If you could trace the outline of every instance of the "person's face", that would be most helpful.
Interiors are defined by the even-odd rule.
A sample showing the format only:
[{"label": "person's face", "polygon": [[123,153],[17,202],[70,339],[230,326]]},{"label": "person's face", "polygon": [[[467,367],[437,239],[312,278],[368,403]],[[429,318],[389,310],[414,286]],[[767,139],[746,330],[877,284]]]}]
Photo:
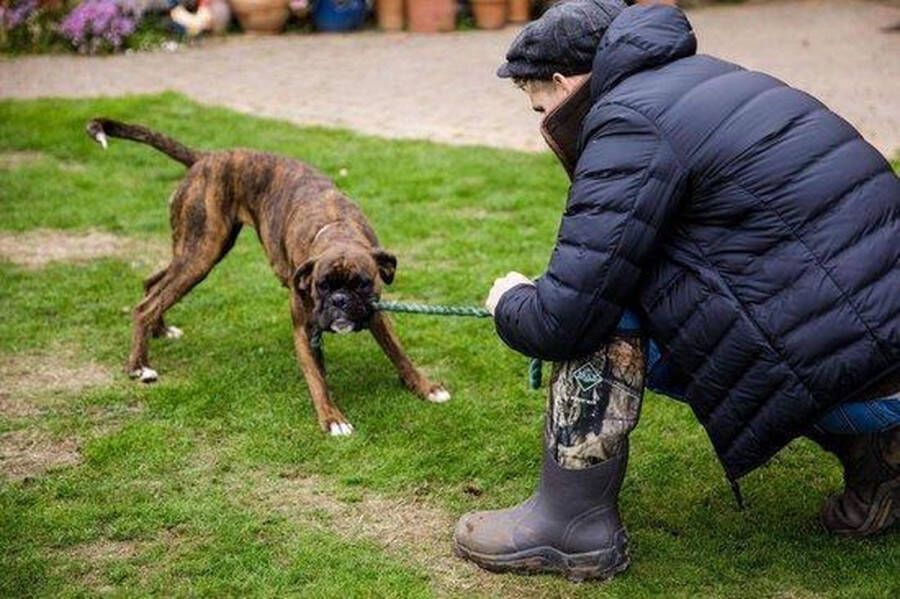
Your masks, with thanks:
[{"label": "person's face", "polygon": [[529,80],[522,82],[519,86],[528,96],[534,111],[543,114],[549,113],[560,104],[580,86],[589,76],[588,74],[565,76],[559,73],[555,73],[551,80]]}]

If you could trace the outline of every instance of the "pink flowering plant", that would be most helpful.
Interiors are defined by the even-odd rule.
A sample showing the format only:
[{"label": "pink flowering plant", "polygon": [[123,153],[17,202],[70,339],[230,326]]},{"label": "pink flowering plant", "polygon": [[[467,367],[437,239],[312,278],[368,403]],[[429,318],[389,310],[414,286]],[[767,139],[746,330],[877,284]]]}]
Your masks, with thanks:
[{"label": "pink flowering plant", "polygon": [[26,24],[30,17],[38,12],[38,4],[37,0],[21,0],[8,6],[0,6],[0,18],[4,31],[10,31]]},{"label": "pink flowering plant", "polygon": [[0,0],[0,50],[11,52],[31,52],[47,50],[56,46],[59,42],[57,28],[59,22],[65,13],[66,7],[64,0],[13,0],[9,2]]},{"label": "pink flowering plant", "polygon": [[61,23],[60,32],[79,52],[90,54],[106,51],[113,51],[121,49],[129,36],[135,32],[141,16],[140,10],[135,0],[83,0]]}]

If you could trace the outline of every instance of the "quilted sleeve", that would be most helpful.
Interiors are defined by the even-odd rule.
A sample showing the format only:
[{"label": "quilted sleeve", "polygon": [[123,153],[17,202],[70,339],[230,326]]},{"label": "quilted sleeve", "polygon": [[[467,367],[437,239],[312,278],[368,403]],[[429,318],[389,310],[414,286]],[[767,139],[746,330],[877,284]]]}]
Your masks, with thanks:
[{"label": "quilted sleeve", "polygon": [[520,285],[503,294],[495,312],[495,325],[499,335],[508,346],[528,356],[555,361],[572,359],[589,353],[601,345],[617,324],[624,307],[635,303],[635,292],[644,266],[651,258],[659,238],[673,217],[685,187],[686,175],[670,145],[661,137],[655,124],[636,111],[620,105],[597,106],[586,119],[584,148],[578,162],[549,266],[534,286]]}]

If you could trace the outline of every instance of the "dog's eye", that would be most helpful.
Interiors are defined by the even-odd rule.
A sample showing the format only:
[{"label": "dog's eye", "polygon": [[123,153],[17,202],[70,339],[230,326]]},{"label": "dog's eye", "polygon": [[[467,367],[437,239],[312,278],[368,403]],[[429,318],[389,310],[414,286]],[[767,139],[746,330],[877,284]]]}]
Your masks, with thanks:
[{"label": "dog's eye", "polygon": [[322,292],[326,292],[330,290],[330,284],[326,281],[320,281],[317,285],[318,289]]}]

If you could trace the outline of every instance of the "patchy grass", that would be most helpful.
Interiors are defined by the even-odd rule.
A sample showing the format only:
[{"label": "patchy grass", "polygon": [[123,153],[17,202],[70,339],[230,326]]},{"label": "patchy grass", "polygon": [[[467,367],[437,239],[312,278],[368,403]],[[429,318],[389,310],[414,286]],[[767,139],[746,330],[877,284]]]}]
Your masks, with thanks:
[{"label": "patchy grass", "polygon": [[[87,387],[108,385],[111,381],[111,372],[94,363],[80,363],[73,349],[55,347],[46,354],[26,354],[0,355],[0,377],[3,381],[3,387],[0,391],[0,414],[14,417],[39,413],[38,403],[31,399],[45,395],[49,392],[64,394],[74,394]],[[10,400],[8,410],[6,400]]]},{"label": "patchy grass", "polygon": [[11,480],[28,480],[54,469],[77,464],[81,461],[76,439],[72,438],[55,439],[42,431],[29,428],[10,431],[0,434],[0,475]]},{"label": "patchy grass", "polygon": [[0,233],[0,258],[26,268],[41,268],[52,262],[84,262],[112,256],[131,260],[135,266],[161,265],[167,263],[170,251],[166,244],[126,237],[104,232],[92,230],[80,233],[72,233],[67,231],[39,229],[22,233]]},{"label": "patchy grass", "polygon": [[[338,402],[359,433],[348,439],[325,438],[318,430],[293,354],[286,295],[270,272],[254,234],[248,230],[211,276],[170,313],[170,322],[186,330],[184,339],[154,341],[150,350],[162,383],[145,388],[118,375],[98,386],[44,388],[13,397],[39,409],[0,413],[0,435],[42,435],[59,443],[76,443],[79,461],[18,480],[0,479],[0,595],[78,595],[98,593],[177,595],[429,596],[438,594],[609,596],[897,596],[900,544],[897,533],[861,543],[834,539],[821,532],[814,517],[822,497],[840,486],[836,464],[802,441],[743,482],[749,509],[739,514],[703,432],[683,405],[652,395],[636,434],[621,504],[632,535],[634,566],[610,584],[575,585],[549,577],[488,576],[454,560],[449,547],[450,524],[464,510],[509,505],[530,493],[538,466],[543,395],[525,390],[525,360],[504,348],[485,321],[396,316],[400,334],[415,360],[455,392],[448,405],[428,405],[405,392],[370,337],[328,338],[329,380]],[[370,138],[341,131],[299,127],[194,104],[178,95],[109,100],[0,102],[0,156],[9,156],[0,169],[0,226],[5,236],[64,231],[68,240],[94,231],[164,246],[167,238],[166,200],[184,169],[148,148],[114,139],[105,153],[82,134],[86,119],[100,114],[147,123],[200,148],[253,147],[305,159],[334,176],[365,210],[386,247],[399,254],[399,276],[387,296],[431,302],[478,304],[495,276],[512,269],[537,274],[545,264],[563,202],[565,179],[551,156]],[[50,261],[37,270],[0,260],[0,356],[46,355],[59,347],[81,348],[66,367],[88,364],[119,374],[131,338],[128,308],[137,301],[150,267],[125,251],[78,262]]]}]

